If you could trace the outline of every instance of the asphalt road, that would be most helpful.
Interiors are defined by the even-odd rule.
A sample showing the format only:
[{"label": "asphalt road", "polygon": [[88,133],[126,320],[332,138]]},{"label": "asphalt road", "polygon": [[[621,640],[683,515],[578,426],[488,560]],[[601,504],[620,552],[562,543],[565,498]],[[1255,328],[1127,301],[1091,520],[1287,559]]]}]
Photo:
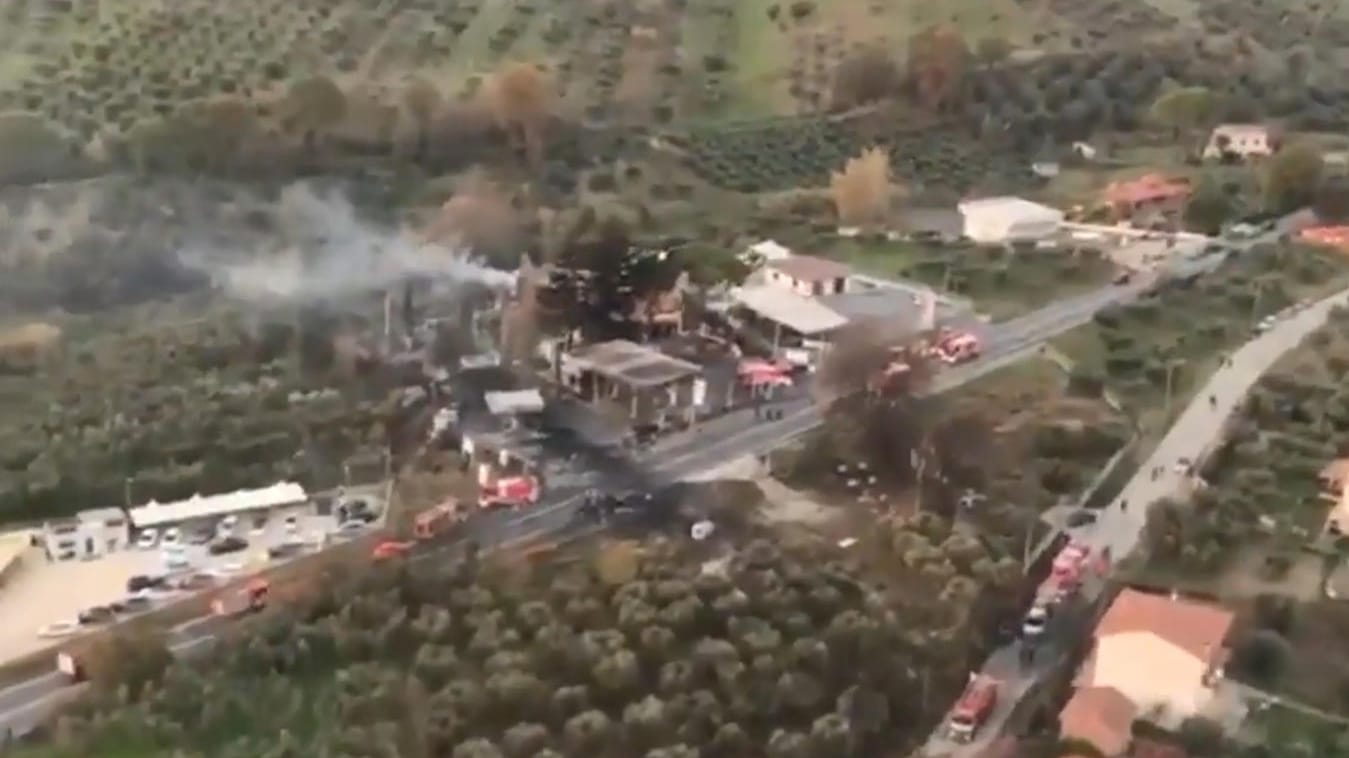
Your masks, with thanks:
[{"label": "asphalt road", "polygon": [[[764,454],[816,428],[823,419],[804,388],[794,388],[769,405],[783,414],[775,421],[757,420],[751,411],[734,411],[631,455],[639,476],[618,466],[577,485],[555,489],[548,501],[522,513],[500,512],[480,515],[469,524],[467,537],[486,547],[506,545],[580,528],[576,515],[584,491],[591,487],[626,487],[643,478],[659,481],[677,481],[741,457]],[[1090,321],[1102,308],[1135,301],[1155,285],[1160,275],[1142,272],[1127,283],[1108,285],[1084,294],[1060,300],[1024,316],[987,327],[980,360],[946,370],[937,379],[931,392],[943,392],[978,378],[1033,353],[1043,343]],[[55,671],[0,691],[0,732],[26,733],[75,690]],[[212,623],[198,621],[172,631],[170,641],[175,652],[186,653],[205,647],[213,638]],[[1222,262],[1222,255],[1176,263],[1169,273],[1183,276],[1210,270]],[[1252,240],[1241,244],[1248,247],[1262,240]]]},{"label": "asphalt road", "polygon": [[[1270,330],[1252,339],[1231,355],[1229,364],[1219,369],[1198,392],[1136,474],[1090,526],[1069,530],[1074,538],[1091,545],[1093,556],[1108,548],[1115,564],[1130,555],[1139,545],[1150,505],[1166,497],[1184,497],[1190,490],[1192,479],[1176,465],[1182,459],[1200,463],[1223,436],[1225,424],[1257,381],[1283,356],[1323,323],[1334,306],[1349,305],[1349,290],[1345,290],[1277,321]],[[1001,733],[1015,705],[1052,670],[1063,663],[1075,637],[1090,632],[1083,623],[1084,613],[1062,613],[1037,647],[1032,666],[1021,666],[1022,643],[1018,640],[992,653],[981,672],[1002,682],[998,707],[971,744],[954,745],[939,732],[930,739],[925,754],[947,758],[975,758]],[[1104,582],[1092,581],[1084,586],[1083,595],[1088,604],[1104,589]]]}]

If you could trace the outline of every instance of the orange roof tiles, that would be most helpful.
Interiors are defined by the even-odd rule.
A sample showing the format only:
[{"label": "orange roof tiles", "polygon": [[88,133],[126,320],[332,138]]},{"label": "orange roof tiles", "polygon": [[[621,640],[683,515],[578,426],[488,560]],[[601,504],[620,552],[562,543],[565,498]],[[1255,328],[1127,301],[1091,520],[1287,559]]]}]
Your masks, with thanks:
[{"label": "orange roof tiles", "polygon": [[1234,622],[1235,615],[1226,609],[1198,602],[1142,592],[1127,587],[1117,596],[1096,627],[1094,637],[1098,639],[1117,634],[1133,632],[1148,632],[1166,640],[1211,665],[1220,660],[1225,640]]},{"label": "orange roof tiles", "polygon": [[1132,726],[1137,710],[1133,703],[1114,687],[1089,687],[1076,690],[1059,715],[1060,730],[1063,736],[1081,739],[1092,744],[1108,756],[1119,756],[1127,749],[1132,738]]},{"label": "orange roof tiles", "polygon": [[1132,180],[1111,183],[1105,190],[1105,198],[1107,202],[1133,204],[1166,200],[1187,196],[1191,191],[1189,180],[1182,178],[1169,178],[1157,173],[1151,173]]}]

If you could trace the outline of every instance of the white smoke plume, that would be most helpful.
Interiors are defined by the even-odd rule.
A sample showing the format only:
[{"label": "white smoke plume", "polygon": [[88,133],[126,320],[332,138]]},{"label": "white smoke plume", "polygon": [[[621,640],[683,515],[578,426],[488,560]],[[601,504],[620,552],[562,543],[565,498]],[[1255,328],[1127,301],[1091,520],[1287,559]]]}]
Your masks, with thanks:
[{"label": "white smoke plume", "polygon": [[320,194],[306,184],[296,184],[283,191],[275,213],[277,232],[275,243],[249,254],[217,245],[197,245],[183,249],[178,256],[183,265],[209,275],[226,292],[241,299],[263,301],[311,301],[387,289],[413,276],[450,284],[475,283],[494,288],[513,288],[516,274],[492,269],[474,260],[469,249],[429,243],[404,230],[389,230],[358,217],[350,202],[336,193]]}]

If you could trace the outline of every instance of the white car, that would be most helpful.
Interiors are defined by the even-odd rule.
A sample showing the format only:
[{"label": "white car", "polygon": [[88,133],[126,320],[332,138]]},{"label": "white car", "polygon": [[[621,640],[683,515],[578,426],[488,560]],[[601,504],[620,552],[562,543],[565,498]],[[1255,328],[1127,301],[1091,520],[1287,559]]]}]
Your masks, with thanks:
[{"label": "white car", "polygon": [[182,545],[170,544],[164,547],[161,555],[164,565],[167,570],[174,571],[190,568],[191,564]]},{"label": "white car", "polygon": [[1259,322],[1255,328],[1257,333],[1262,333],[1266,332],[1274,326],[1277,321],[1277,315],[1270,315],[1265,317]]},{"label": "white car", "polygon": [[149,528],[141,531],[138,536],[136,544],[138,548],[146,550],[153,549],[158,545],[159,539],[159,533],[157,529]]},{"label": "white car", "polygon": [[165,530],[160,540],[160,545],[166,547],[179,545],[182,537],[180,529],[175,526]]},{"label": "white car", "polygon": [[1038,604],[1029,611],[1023,621],[1022,632],[1023,637],[1032,639],[1038,637],[1044,633],[1047,627],[1050,615],[1048,609]]},{"label": "white car", "polygon": [[58,638],[70,636],[78,633],[81,629],[80,624],[76,621],[65,620],[49,624],[39,629],[37,634],[41,638]]}]

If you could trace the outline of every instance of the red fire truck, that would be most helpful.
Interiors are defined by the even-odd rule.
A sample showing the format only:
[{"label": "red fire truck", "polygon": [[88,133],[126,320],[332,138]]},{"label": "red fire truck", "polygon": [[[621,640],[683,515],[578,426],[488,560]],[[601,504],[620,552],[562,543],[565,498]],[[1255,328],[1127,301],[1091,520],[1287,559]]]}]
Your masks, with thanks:
[{"label": "red fire truck", "polygon": [[270,583],[262,577],[253,577],[243,587],[233,588],[222,593],[212,600],[211,605],[212,613],[218,616],[238,616],[262,610],[266,607],[270,590]]},{"label": "red fire truck", "polygon": [[967,362],[978,358],[981,353],[981,344],[977,336],[970,332],[947,329],[942,329],[933,344],[932,349],[937,358],[948,365],[955,365]]},{"label": "red fire truck", "polygon": [[519,508],[535,504],[539,500],[541,487],[538,478],[530,475],[521,475],[500,478],[483,485],[480,490],[479,504],[480,508],[498,508],[502,507]]},{"label": "red fire truck", "polygon": [[790,364],[780,361],[771,361],[755,358],[749,358],[741,361],[738,367],[738,375],[741,381],[753,389],[762,389],[781,386],[791,386],[793,382],[791,375],[792,368]]},{"label": "red fire truck", "polygon": [[996,706],[999,693],[999,682],[987,676],[980,675],[972,677],[971,681],[951,711],[948,721],[948,735],[954,742],[967,743],[972,741],[979,730],[986,722]]},{"label": "red fire truck", "polygon": [[461,510],[458,500],[454,498],[450,498],[435,507],[417,514],[414,521],[414,536],[416,540],[423,541],[432,539],[444,533],[464,520],[465,515]]}]

